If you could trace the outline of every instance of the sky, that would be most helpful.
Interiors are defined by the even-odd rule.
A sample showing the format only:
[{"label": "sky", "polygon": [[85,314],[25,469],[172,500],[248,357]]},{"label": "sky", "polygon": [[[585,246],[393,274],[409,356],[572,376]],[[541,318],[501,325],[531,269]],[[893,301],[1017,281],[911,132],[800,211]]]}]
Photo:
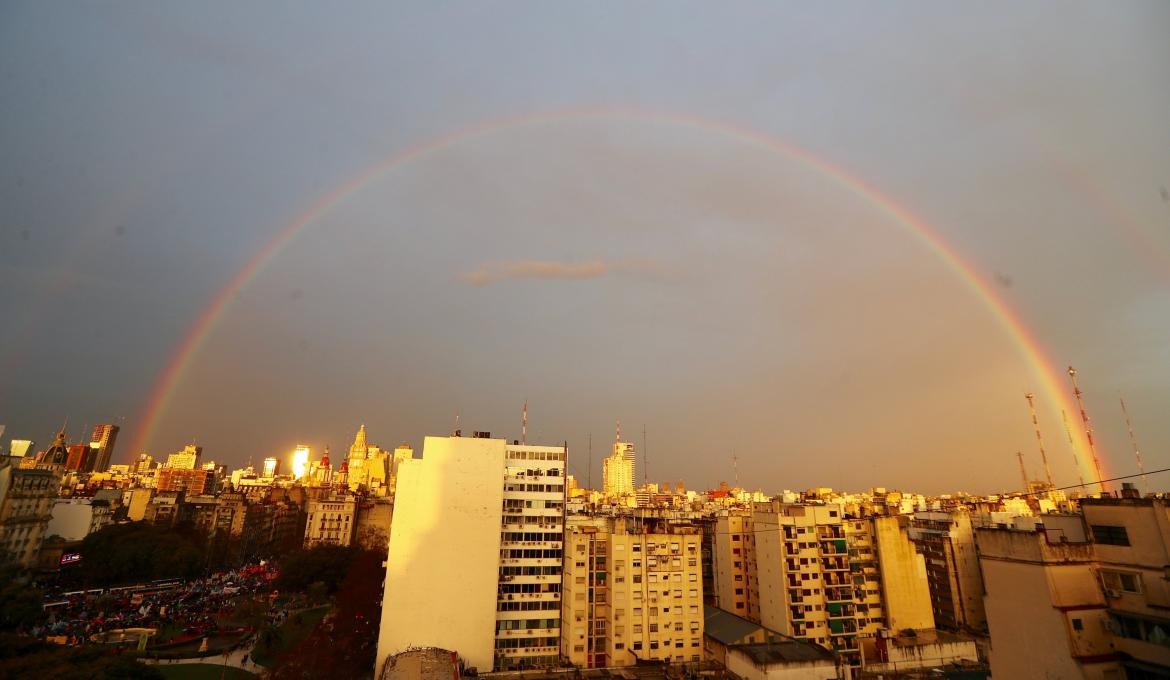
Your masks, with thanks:
[{"label": "sky", "polygon": [[[1054,481],[1063,486],[1086,477],[1059,419],[1072,391],[1063,367],[1075,365],[1107,475],[1133,474],[1137,467],[1118,399],[1124,395],[1147,471],[1170,466],[1170,256],[1170,4],[1030,2],[1008,6],[941,3],[350,3],[5,3],[0,6],[0,354],[0,446],[28,437],[43,448],[66,419],[73,440],[98,421],[122,425],[115,462],[128,462],[142,448],[161,458],[194,439],[207,457],[233,466],[275,455],[288,459],[297,442],[344,451],[363,422],[372,441],[388,447],[461,428],[517,439],[526,401],[531,443],[569,443],[569,471],[596,485],[616,427],[646,455],[637,475],[704,489],[724,480],[767,492],[816,486],[986,492],[1019,488],[1018,450],[1035,478],[1043,474],[1024,392],[1034,392]],[[1152,489],[1170,487],[1165,473],[1149,478]]]}]

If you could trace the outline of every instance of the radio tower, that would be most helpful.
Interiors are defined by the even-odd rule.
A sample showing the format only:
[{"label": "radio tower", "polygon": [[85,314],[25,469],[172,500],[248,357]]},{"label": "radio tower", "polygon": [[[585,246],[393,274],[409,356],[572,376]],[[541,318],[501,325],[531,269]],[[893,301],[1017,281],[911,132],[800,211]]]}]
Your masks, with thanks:
[{"label": "radio tower", "polygon": [[1077,400],[1083,422],[1092,460],[1097,477],[1097,483],[1102,494],[1106,492],[1106,484],[1102,481],[1103,477],[1093,438],[1093,434],[1089,417],[1085,408],[1081,391],[1076,381],[1076,369],[1070,365],[1068,371],[1072,383],[1074,388],[1074,394]]},{"label": "radio tower", "polygon": [[1016,456],[1018,457],[1023,484],[1023,492],[1028,494],[1029,488],[1029,483],[1022,452],[1018,451]]},{"label": "radio tower", "polygon": [[1082,490],[1085,485],[1084,480],[1079,461],[1077,460],[1075,445],[1066,413],[1062,408],[1061,414],[1064,427],[1070,448],[1073,454],[1074,462],[1074,466],[1077,471],[1079,483]]},{"label": "radio tower", "polygon": [[526,445],[526,437],[528,417],[527,407],[527,403],[526,399],[523,406],[522,417],[522,434],[521,443]]},{"label": "radio tower", "polygon": [[1034,394],[1029,392],[1024,395],[1029,405],[1030,412],[1038,444],[1047,482],[1050,488],[1054,486],[1053,480],[1049,464],[1047,460],[1046,453],[1040,429],[1038,423],[1037,414],[1034,405]]},{"label": "radio tower", "polygon": [[1147,496],[1149,492],[1148,479],[1144,472],[1144,467],[1141,455],[1131,423],[1131,421],[1123,397],[1119,397],[1121,406],[1125,419],[1125,421],[1135,455],[1138,469],[1142,477],[1144,492]]}]

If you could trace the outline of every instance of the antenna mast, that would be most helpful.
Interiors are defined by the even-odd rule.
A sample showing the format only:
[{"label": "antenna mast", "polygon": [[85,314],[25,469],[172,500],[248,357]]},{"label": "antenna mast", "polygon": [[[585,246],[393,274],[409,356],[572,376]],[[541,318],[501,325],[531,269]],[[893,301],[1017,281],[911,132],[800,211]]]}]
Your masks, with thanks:
[{"label": "antenna mast", "polygon": [[1125,419],[1125,421],[1135,455],[1138,469],[1142,477],[1144,493],[1148,495],[1149,489],[1148,477],[1145,476],[1143,463],[1141,455],[1131,423],[1131,421],[1123,398],[1119,394],[1120,403]]},{"label": "antenna mast", "polygon": [[526,437],[528,418],[527,402],[525,399],[524,403],[522,417],[522,434],[521,443],[526,445]]},{"label": "antenna mast", "polygon": [[1084,487],[1084,479],[1076,454],[1075,445],[1066,413],[1062,408],[1061,413],[1062,420],[1070,448],[1073,454],[1074,462],[1074,466],[1078,473],[1078,479],[1081,487]]},{"label": "antenna mast", "polygon": [[1029,485],[1022,452],[1017,450],[1017,457],[1018,457],[1023,484],[1023,491],[1027,494]]},{"label": "antenna mast", "polygon": [[735,484],[738,489],[740,485],[738,469],[738,458],[733,448],[732,455],[733,465],[735,477]]},{"label": "antenna mast", "polygon": [[644,466],[644,485],[648,485],[648,452],[646,448],[646,428],[643,424],[642,433],[642,442]]},{"label": "antenna mast", "polygon": [[1034,394],[1030,392],[1024,395],[1028,403],[1041,457],[1043,464],[1047,482],[1050,487],[1054,487],[1054,484],[1043,441],[1034,404]]},{"label": "antenna mast", "polygon": [[1100,465],[1095,446],[1090,420],[1084,405],[1082,394],[1076,381],[1076,369],[1070,365],[1068,370],[1074,389],[1074,394],[1077,400],[1083,422],[1093,464],[1096,472],[1099,489],[1103,494],[1106,490],[1106,485],[1102,480],[1103,478]]},{"label": "antenna mast", "polygon": [[591,433],[588,434],[587,457],[587,489],[592,490],[591,477],[592,470],[591,455],[592,446],[591,441]]}]

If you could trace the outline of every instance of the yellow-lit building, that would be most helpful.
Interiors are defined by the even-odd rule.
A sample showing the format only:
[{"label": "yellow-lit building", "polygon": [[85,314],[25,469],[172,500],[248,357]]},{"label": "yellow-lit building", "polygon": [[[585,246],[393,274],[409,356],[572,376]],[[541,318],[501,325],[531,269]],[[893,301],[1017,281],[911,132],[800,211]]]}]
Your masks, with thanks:
[{"label": "yellow-lit building", "polygon": [[698,661],[702,655],[703,629],[703,589],[700,559],[701,531],[691,524],[621,518],[577,516],[567,519],[561,639],[562,651],[572,664],[588,668],[632,665],[641,660]]},{"label": "yellow-lit building", "polygon": [[349,546],[354,538],[356,523],[356,500],[351,495],[341,497],[328,497],[309,501],[307,507],[307,519],[305,527],[304,547],[309,548],[319,545],[334,545]]},{"label": "yellow-lit building", "polygon": [[[551,667],[559,663],[565,483],[565,447],[514,444],[479,433],[472,437],[426,437],[421,458],[403,458],[399,464],[388,552],[386,581],[377,656],[379,673],[388,657],[422,645],[454,650],[466,664],[482,671]],[[403,616],[401,612],[427,612],[427,616]]]},{"label": "yellow-lit building", "polygon": [[620,442],[615,442],[612,455],[603,460],[603,492],[607,497],[614,498],[634,494],[634,472],[635,468],[634,449],[632,444]]}]

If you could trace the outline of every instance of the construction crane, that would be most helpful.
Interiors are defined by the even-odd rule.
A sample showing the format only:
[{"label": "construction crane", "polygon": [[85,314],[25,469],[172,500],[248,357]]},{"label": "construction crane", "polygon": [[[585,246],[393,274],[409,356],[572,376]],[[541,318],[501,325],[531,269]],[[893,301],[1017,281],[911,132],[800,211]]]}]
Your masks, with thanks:
[{"label": "construction crane", "polygon": [[1131,442],[1135,454],[1138,470],[1142,477],[1143,482],[1144,494],[1148,496],[1149,490],[1149,485],[1148,478],[1144,473],[1144,467],[1141,455],[1131,423],[1130,417],[1127,410],[1124,398],[1119,395],[1120,403]]},{"label": "construction crane", "polygon": [[1106,486],[1103,480],[1100,463],[1097,454],[1090,420],[1084,405],[1082,393],[1076,381],[1076,369],[1070,365],[1068,371],[1074,390],[1074,394],[1078,403],[1092,460],[1097,477],[1097,481],[1099,489],[1103,494],[1107,491]]},{"label": "construction crane", "polygon": [[1034,403],[1034,394],[1030,392],[1024,395],[1028,403],[1036,437],[1038,442],[1039,450],[1043,465],[1047,483],[1051,487],[1055,486],[1053,480],[1044,445]]}]

